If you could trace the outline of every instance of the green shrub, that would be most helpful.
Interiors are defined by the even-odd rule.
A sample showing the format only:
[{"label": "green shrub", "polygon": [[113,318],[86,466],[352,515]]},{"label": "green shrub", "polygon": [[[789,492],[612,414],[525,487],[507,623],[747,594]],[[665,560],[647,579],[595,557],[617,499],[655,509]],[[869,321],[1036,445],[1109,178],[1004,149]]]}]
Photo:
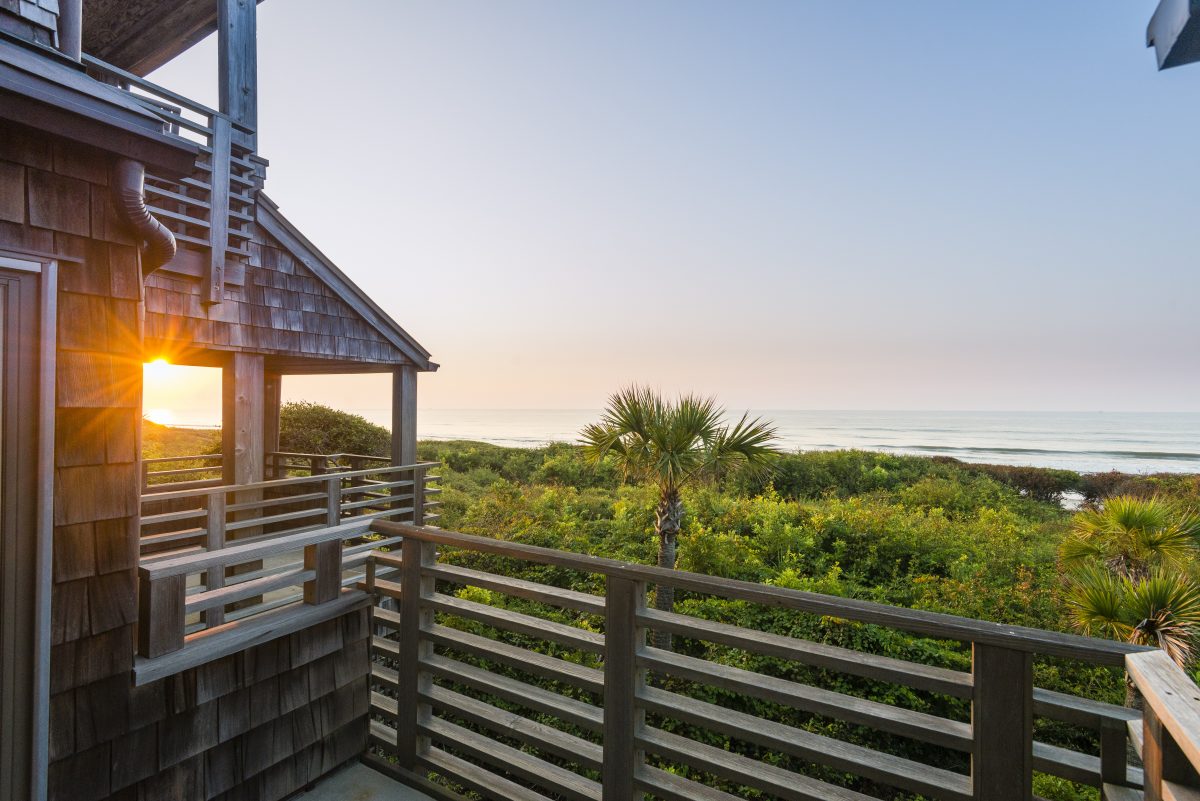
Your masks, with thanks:
[{"label": "green shrub", "polygon": [[280,450],[287,452],[327,454],[341,452],[375,456],[389,456],[392,438],[388,429],[370,422],[363,417],[311,402],[287,402],[280,409]]}]

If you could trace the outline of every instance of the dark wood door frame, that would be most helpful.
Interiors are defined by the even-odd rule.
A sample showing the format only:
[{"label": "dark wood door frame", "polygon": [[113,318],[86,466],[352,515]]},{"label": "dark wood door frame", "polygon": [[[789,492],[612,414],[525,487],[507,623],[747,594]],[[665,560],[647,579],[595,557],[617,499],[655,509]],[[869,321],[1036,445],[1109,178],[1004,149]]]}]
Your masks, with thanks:
[{"label": "dark wood door frame", "polygon": [[3,535],[0,539],[0,602],[3,606],[0,628],[0,707],[8,736],[0,746],[0,797],[40,801],[47,796],[50,622],[53,504],[53,471],[57,263],[48,259],[0,251],[0,284],[3,288],[3,344],[0,428],[0,521]]}]

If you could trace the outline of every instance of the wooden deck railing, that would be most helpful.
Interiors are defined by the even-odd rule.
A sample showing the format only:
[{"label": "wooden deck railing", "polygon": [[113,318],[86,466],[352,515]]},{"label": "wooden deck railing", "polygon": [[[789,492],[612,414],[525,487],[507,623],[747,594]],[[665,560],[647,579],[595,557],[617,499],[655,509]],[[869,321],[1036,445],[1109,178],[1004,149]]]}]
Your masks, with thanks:
[{"label": "wooden deck railing", "polygon": [[220,112],[85,54],[82,61],[94,78],[126,89],[142,106],[164,119],[171,132],[195,142],[201,150],[193,174],[179,181],[166,179],[147,173],[145,187],[148,208],[172,231],[182,247],[195,247],[210,255],[211,268],[205,294],[207,302],[221,302],[225,257],[248,257],[257,188],[262,184],[266,162],[255,155],[255,131]]},{"label": "wooden deck railing", "polygon": [[280,623],[260,620],[268,614],[282,611],[294,617],[304,612],[297,605],[319,606],[337,601],[341,590],[361,581],[368,552],[400,541],[368,531],[372,521],[391,518],[427,524],[436,518],[438,476],[427,473],[436,462],[407,465],[384,465],[357,471],[348,470],[246,484],[171,490],[144,495],[141,502],[160,510],[178,502],[186,508],[142,515],[138,655],[152,662],[139,665],[139,677],[160,676],[181,664],[192,664],[213,652],[214,643],[242,642],[248,631]]},{"label": "wooden deck railing", "polygon": [[386,457],[349,453],[333,453],[327,454],[291,452],[270,452],[265,455],[265,473],[270,478],[284,478],[292,476],[317,475],[339,470],[360,471],[374,466],[390,464],[390,458]]},{"label": "wooden deck railing", "polygon": [[[548,798],[627,801],[647,795],[667,801],[736,801],[743,787],[772,798],[812,801],[862,801],[898,791],[951,801],[1029,801],[1035,771],[1096,787],[1139,787],[1142,771],[1127,764],[1128,724],[1141,718],[1134,710],[1034,687],[1032,664],[1037,656],[1120,668],[1135,646],[614,561],[391,522],[375,522],[371,528],[381,536],[404,539],[400,551],[371,554],[365,585],[374,596],[371,742],[386,764],[411,778],[430,773],[486,797],[537,801]],[[668,584],[692,596],[731,599],[751,610],[765,608],[887,627],[970,648],[971,671],[927,665],[647,607],[648,585]],[[588,576],[603,596],[452,564],[439,556],[438,548],[486,555],[485,565],[532,564],[546,580]],[[1091,731],[1096,751],[1075,750],[1034,740],[1034,719],[1055,721]],[[910,699],[906,705],[879,702],[841,689],[856,681],[894,688],[887,696]],[[849,741],[859,728],[880,733],[896,747],[878,751]],[[656,629],[674,634],[676,650],[659,650],[646,635]],[[823,735],[799,726],[814,715],[840,736]],[[737,657],[714,662],[703,644],[715,644]],[[792,679],[816,675],[836,683],[832,689]],[[753,669],[759,656],[774,659],[771,675]]]},{"label": "wooden deck railing", "polygon": [[[1200,801],[1200,687],[1162,651],[1158,650],[1129,656],[1126,660],[1127,669],[1144,702],[1144,719],[1139,727],[1131,723],[1131,735],[1144,764],[1145,776],[1145,801]],[[1113,792],[1113,801],[1124,801]],[[1138,797],[1128,796],[1131,801]]]},{"label": "wooden deck railing", "polygon": [[222,454],[203,454],[142,459],[142,493],[215,486],[220,485],[224,460]]}]

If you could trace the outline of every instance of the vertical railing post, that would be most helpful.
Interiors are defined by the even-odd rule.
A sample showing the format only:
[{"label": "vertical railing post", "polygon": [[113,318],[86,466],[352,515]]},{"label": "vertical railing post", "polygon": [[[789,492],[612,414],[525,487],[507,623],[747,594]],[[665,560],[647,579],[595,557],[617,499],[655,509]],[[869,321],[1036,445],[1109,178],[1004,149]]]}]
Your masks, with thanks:
[{"label": "vertical railing post", "polygon": [[420,701],[422,691],[427,691],[431,682],[429,677],[421,668],[421,660],[432,655],[432,643],[422,637],[422,629],[432,624],[432,612],[424,606],[424,599],[433,595],[433,579],[423,576],[423,567],[432,566],[436,560],[435,545],[407,536],[402,543],[400,618],[397,637],[400,647],[397,661],[398,681],[397,692],[397,754],[399,767],[414,771],[419,755],[429,748],[428,738],[420,735],[421,724],[431,715],[429,705]]},{"label": "vertical railing post", "polygon": [[424,512],[425,498],[424,487],[427,469],[423,466],[413,467],[412,510],[412,524],[416,526],[424,526]]},{"label": "vertical railing post", "polygon": [[[226,544],[226,495],[224,489],[212,492],[207,495],[206,531],[206,549],[210,552],[220,551]],[[224,567],[208,570],[202,577],[202,581],[208,590],[220,588],[225,585]],[[202,616],[206,627],[218,626],[224,622],[224,607],[217,607],[205,611]]]},{"label": "vertical railing post", "polygon": [[645,605],[645,583],[609,575],[606,580],[605,621],[603,759],[601,775],[603,801],[632,801],[636,797],[634,781],[636,770],[644,759],[635,742],[643,719],[636,699],[644,683],[644,672],[637,667],[637,650],[644,645],[645,634],[637,625],[637,613]]},{"label": "vertical railing post", "polygon": [[186,575],[174,575],[151,580],[145,568],[140,568],[138,601],[139,611],[137,631],[139,656],[152,659],[180,649],[184,646],[186,590]]},{"label": "vertical railing post", "polygon": [[324,480],[326,497],[326,526],[335,526],[340,523],[341,515],[341,477],[337,474],[332,474]]},{"label": "vertical railing post", "polygon": [[304,583],[303,588],[304,603],[311,605],[319,605],[336,599],[341,591],[343,543],[341,538],[306,546],[304,550],[304,568],[315,572],[315,577]]},{"label": "vertical railing post", "polygon": [[1032,801],[1032,657],[1030,653],[996,646],[973,643],[973,660],[972,725],[974,736],[971,766],[974,801]]},{"label": "vertical railing post", "polygon": [[209,225],[210,262],[202,301],[208,305],[220,303],[223,297],[225,262],[228,241],[231,141],[231,123],[227,117],[218,114],[211,117],[213,132],[211,143],[211,179]]},{"label": "vertical railing post", "polygon": [[322,475],[326,473],[326,467],[325,469],[326,460],[326,456],[309,456],[310,468],[310,475],[314,476],[318,475]]},{"label": "vertical railing post", "polygon": [[1143,713],[1143,729],[1144,733],[1142,759],[1144,770],[1144,801],[1164,801],[1163,781],[1175,782],[1187,786],[1194,774],[1187,757],[1175,741],[1170,732],[1166,730],[1151,704],[1146,704]]},{"label": "vertical railing post", "polygon": [[1128,727],[1125,721],[1105,718],[1101,721],[1100,736],[1100,770],[1102,783],[1123,786],[1127,785],[1127,768],[1129,753]]}]

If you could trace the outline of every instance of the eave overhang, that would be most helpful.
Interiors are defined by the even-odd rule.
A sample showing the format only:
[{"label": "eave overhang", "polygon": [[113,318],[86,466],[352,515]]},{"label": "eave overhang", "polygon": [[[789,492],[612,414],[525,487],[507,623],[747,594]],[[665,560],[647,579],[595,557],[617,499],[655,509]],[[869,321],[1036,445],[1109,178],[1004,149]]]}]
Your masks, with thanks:
[{"label": "eave overhang", "polygon": [[1162,70],[1200,61],[1200,0],[1161,0],[1149,23],[1147,31],[1147,47],[1155,47],[1159,69]]}]

